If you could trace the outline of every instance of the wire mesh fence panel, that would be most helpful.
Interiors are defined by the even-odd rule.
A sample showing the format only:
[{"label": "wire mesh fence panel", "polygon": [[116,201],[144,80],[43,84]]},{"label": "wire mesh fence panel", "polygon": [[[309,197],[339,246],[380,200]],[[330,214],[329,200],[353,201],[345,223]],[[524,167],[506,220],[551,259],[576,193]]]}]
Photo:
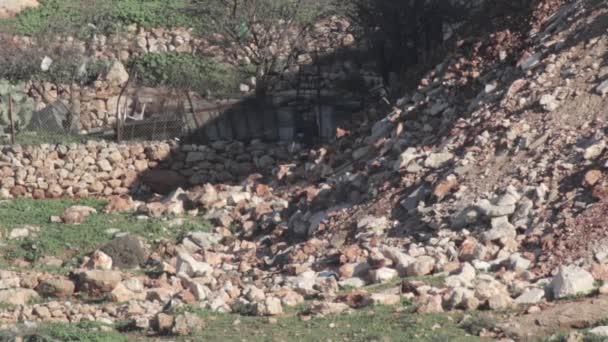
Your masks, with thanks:
[{"label": "wire mesh fence panel", "polygon": [[16,118],[11,113],[11,124],[4,129],[0,138],[0,143],[5,144],[17,144],[30,145],[50,143],[54,144],[65,143],[72,143],[83,142],[92,138],[85,135],[78,134],[72,127],[72,123],[79,118],[74,117],[67,106],[59,101],[46,107],[41,110],[35,111],[30,111],[27,116],[23,115]]},{"label": "wire mesh fence panel", "polygon": [[184,122],[181,116],[175,116],[171,115],[166,117],[161,116],[135,121],[127,121],[122,124],[122,135],[118,140],[164,140],[182,137],[185,132]]}]

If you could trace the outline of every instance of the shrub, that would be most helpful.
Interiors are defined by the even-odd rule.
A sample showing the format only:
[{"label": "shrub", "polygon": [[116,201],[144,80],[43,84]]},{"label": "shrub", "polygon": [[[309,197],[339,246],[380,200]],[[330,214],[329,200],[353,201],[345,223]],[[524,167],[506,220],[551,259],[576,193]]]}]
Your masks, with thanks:
[{"label": "shrub", "polygon": [[134,59],[131,63],[137,76],[137,80],[143,85],[152,87],[159,86],[164,86],[175,89],[188,90],[196,91],[201,93],[210,92],[215,95],[228,95],[233,93],[237,90],[237,86],[240,79],[240,74],[234,67],[227,65],[218,63],[208,58],[199,57],[187,54],[171,53],[148,53]]}]

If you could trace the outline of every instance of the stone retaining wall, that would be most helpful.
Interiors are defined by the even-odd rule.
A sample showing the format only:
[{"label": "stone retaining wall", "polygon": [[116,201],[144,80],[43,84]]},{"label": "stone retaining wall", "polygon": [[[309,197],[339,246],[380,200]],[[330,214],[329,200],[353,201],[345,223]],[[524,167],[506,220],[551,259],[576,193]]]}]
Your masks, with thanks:
[{"label": "stone retaining wall", "polygon": [[[35,99],[37,110],[42,110],[51,103],[58,100],[75,103],[81,114],[80,130],[86,131],[115,127],[119,97],[122,103],[127,100],[127,109],[133,113],[139,113],[145,103],[147,116],[185,111],[184,106],[190,106],[184,94],[177,94],[173,91],[159,88],[153,89],[131,85],[124,96],[120,98],[121,91],[129,76],[124,65],[133,57],[148,53],[174,52],[191,54],[213,58],[219,62],[234,65],[246,65],[251,63],[246,56],[227,48],[222,37],[196,37],[190,29],[180,28],[168,29],[164,28],[146,29],[133,25],[114,35],[96,35],[88,42],[65,38],[57,44],[74,46],[85,55],[94,59],[109,61],[112,66],[107,74],[103,75],[89,86],[80,86],[75,84],[70,87],[48,83],[37,87],[45,96],[42,96],[32,88],[26,91]],[[351,79],[354,75],[363,76],[367,87],[371,87],[381,83],[381,79],[374,73],[366,70],[372,68],[362,68],[355,59],[326,58],[343,48],[353,46],[355,39],[349,31],[349,22],[339,18],[333,18],[317,23],[306,43],[307,49],[298,55],[297,60],[300,66],[310,65],[315,58],[314,53],[321,52],[319,68],[313,68],[315,73],[315,88],[332,90]],[[306,88],[308,84],[293,85],[304,81],[296,81],[300,75],[295,67],[283,81],[277,86],[278,92],[292,90],[300,86]],[[240,93],[230,100],[235,101],[254,93],[256,82],[255,78],[243,79],[240,88]],[[195,109],[209,107],[209,101],[193,93],[192,97]],[[23,47],[33,43],[30,37],[15,37],[15,42]],[[225,98],[216,102],[226,102]]]},{"label": "stone retaining wall", "polygon": [[265,172],[282,160],[287,160],[289,156],[285,145],[254,142],[247,146],[240,142],[216,142],[208,146],[178,145],[174,142],[143,142],[128,144],[121,144],[91,141],[85,144],[25,146],[0,146],[0,196],[5,198],[29,196],[37,198],[104,196],[128,193],[142,186],[150,187],[157,191],[168,190],[175,186],[190,186],[212,182],[235,182],[256,171]]}]

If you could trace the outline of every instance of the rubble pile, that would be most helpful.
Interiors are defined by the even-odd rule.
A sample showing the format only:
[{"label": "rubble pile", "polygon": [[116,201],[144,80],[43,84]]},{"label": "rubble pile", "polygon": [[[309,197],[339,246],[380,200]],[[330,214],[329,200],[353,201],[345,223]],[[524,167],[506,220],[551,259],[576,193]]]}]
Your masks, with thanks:
[{"label": "rubble pile", "polygon": [[[605,229],[608,160],[605,87],[607,39],[601,17],[608,13],[607,5],[591,1],[572,1],[559,8],[547,6],[544,24],[522,42],[504,45],[494,35],[478,45],[492,46],[498,58],[482,59],[484,52],[463,46],[421,80],[420,86],[399,100],[387,117],[341,135],[334,144],[312,150],[229,143],[208,147],[184,146],[159,158],[149,156],[154,147],[136,146],[130,157],[123,147],[77,146],[99,153],[86,168],[114,179],[113,155],[128,160],[162,164],[164,160],[189,182],[162,187],[165,193],[142,203],[106,184],[99,193],[111,195],[106,210],[154,217],[200,215],[214,224],[212,232],[192,231],[175,244],[168,242],[142,254],[134,265],[156,267],[155,275],[133,276],[129,267],[119,267],[108,250],[91,251],[90,259],[68,277],[12,272],[0,273],[0,300],[23,305],[0,311],[0,319],[14,323],[19,320],[132,320],[137,327],[162,332],[190,331],[196,318],[171,314],[170,308],[188,304],[215,311],[265,316],[280,315],[289,307],[308,302],[308,314],[325,315],[372,305],[393,305],[408,297],[422,314],[455,310],[503,310],[520,306],[528,313],[542,311],[558,299],[606,291],[608,260],[604,246],[608,234]],[[11,196],[34,195],[44,164],[35,166],[32,151],[5,151],[3,172],[15,183],[5,187]],[[110,296],[111,302],[95,307],[62,301],[76,293]],[[56,297],[57,301],[31,306],[26,302],[37,295]],[[14,170],[18,161],[31,167],[21,176]],[[368,285],[389,284],[387,291],[371,292]],[[58,213],[63,222],[82,217]],[[75,185],[58,183],[65,195],[70,185],[76,195]],[[45,147],[47,156],[61,147]],[[62,169],[58,163],[51,158],[51,169]],[[97,174],[85,189],[100,178]],[[466,87],[472,96],[460,93]],[[248,167],[232,168],[242,162]],[[60,155],[70,155],[71,147]]]}]

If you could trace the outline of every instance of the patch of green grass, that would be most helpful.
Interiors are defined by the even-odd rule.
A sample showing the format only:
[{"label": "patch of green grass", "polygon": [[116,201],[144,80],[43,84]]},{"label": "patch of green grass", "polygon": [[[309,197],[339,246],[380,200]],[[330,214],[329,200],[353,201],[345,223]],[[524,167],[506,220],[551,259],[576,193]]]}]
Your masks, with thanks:
[{"label": "patch of green grass", "polygon": [[193,310],[197,314],[203,318],[206,324],[201,335],[192,337],[194,341],[284,341],[440,341],[476,341],[480,338],[468,335],[457,323],[458,317],[446,314],[416,315],[408,311],[393,307],[378,306],[373,308],[358,310],[351,314],[334,315],[305,321],[294,315],[278,318],[276,323],[272,323],[266,318],[213,313],[203,310]]},{"label": "patch of green grass", "polygon": [[46,31],[63,32],[83,37],[89,35],[93,32],[110,33],[120,29],[121,27],[134,24],[147,28],[164,27],[187,27],[202,32],[210,21],[201,19],[199,14],[193,12],[188,0],[106,0],[102,1],[90,0],[46,0],[38,7],[25,10],[15,18],[0,21],[0,28],[19,34],[36,35]]},{"label": "patch of green grass", "polygon": [[[295,315],[278,316],[273,323],[267,318],[215,313],[204,310],[190,308],[186,310],[201,317],[205,324],[201,333],[195,336],[181,337],[171,336],[173,341],[290,341],[366,341],[482,341],[477,337],[468,335],[466,331],[457,324],[461,315],[455,314],[414,315],[405,310],[399,310],[392,307],[379,306],[370,309],[358,310],[351,314],[335,315],[303,321]],[[118,341],[147,340],[131,329],[131,322],[118,322],[114,328],[119,331],[102,331],[102,325],[91,322],[82,322],[78,324],[46,324],[33,328],[21,328],[18,333],[0,332],[0,341],[9,340],[15,336],[24,336],[26,341]]]},{"label": "patch of green grass", "polygon": [[[444,284],[445,280],[445,276],[425,276],[423,277],[409,277],[401,278],[397,277],[385,283],[379,284],[374,284],[366,286],[362,289],[369,292],[374,293],[384,292],[385,291],[394,288],[399,287],[402,282],[408,280],[412,281],[414,280],[423,282],[431,286],[438,287]],[[341,290],[339,294],[346,294],[351,292],[357,290],[356,288],[348,287]]]},{"label": "patch of green grass", "polygon": [[45,324],[32,328],[21,328],[16,332],[10,331],[0,331],[0,341],[13,341],[18,336],[22,336],[24,341],[40,342],[55,341],[71,341],[94,342],[111,342],[133,341],[128,337],[113,331],[103,331],[100,324],[92,322],[82,322],[77,324],[65,324],[59,323]]},{"label": "patch of green grass", "polygon": [[[181,236],[187,231],[200,230],[208,230],[211,226],[206,222],[196,218],[186,218],[183,224],[169,229],[167,222],[157,219],[138,220],[133,214],[106,214],[101,211],[105,205],[104,201],[95,199],[73,200],[48,200],[16,199],[16,200],[0,202],[0,228],[7,235],[12,229],[25,225],[35,225],[40,227],[40,231],[35,236],[20,240],[7,240],[4,248],[4,258],[11,260],[17,258],[22,258],[34,262],[43,256],[72,257],[78,257],[91,252],[111,239],[111,235],[106,232],[109,228],[114,228],[141,236],[150,240],[162,238],[176,239]],[[78,225],[72,225],[53,223],[49,223],[50,216],[60,216],[66,208],[76,204],[90,206],[97,209],[98,213],[89,217],[85,223]]]},{"label": "patch of green grass", "polygon": [[227,96],[236,94],[239,83],[245,73],[230,65],[219,63],[210,58],[181,53],[169,52],[165,53],[148,53],[134,58],[130,62],[142,84],[152,87],[166,86],[175,89],[188,89],[200,92],[210,91],[216,96]]},{"label": "patch of green grass", "polygon": [[595,288],[593,289],[589,292],[584,292],[571,295],[565,296],[561,298],[552,298],[556,301],[574,301],[579,299],[596,297],[599,293],[599,288],[601,284],[598,282],[595,283]]},{"label": "patch of green grass", "polygon": [[[58,144],[83,143],[89,138],[84,136],[62,133],[36,132],[18,132],[15,137],[15,143],[22,145]],[[0,144],[10,144],[10,136],[2,136],[0,139]]]},{"label": "patch of green grass", "polygon": [[496,320],[492,315],[485,313],[478,313],[473,316],[468,317],[461,322],[461,327],[469,333],[473,335],[477,336],[484,330],[490,330],[495,326]]}]

